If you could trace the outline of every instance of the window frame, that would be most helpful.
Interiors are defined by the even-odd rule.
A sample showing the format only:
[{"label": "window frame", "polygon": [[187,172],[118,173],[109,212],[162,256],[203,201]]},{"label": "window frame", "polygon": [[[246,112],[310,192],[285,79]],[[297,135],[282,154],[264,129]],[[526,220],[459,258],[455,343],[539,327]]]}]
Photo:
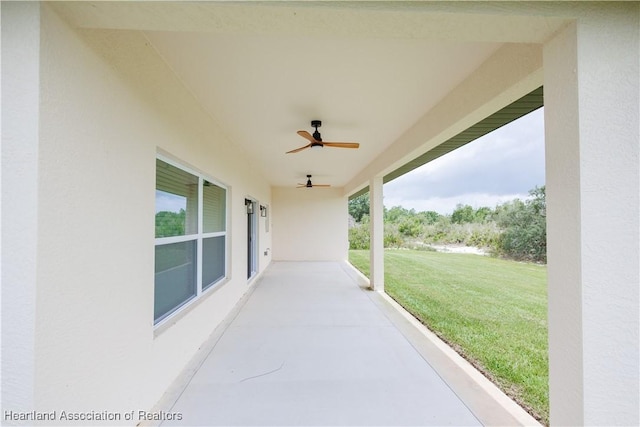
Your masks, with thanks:
[{"label": "window frame", "polygon": [[[195,303],[211,293],[229,280],[229,264],[230,260],[229,251],[230,244],[229,239],[230,217],[229,213],[230,191],[227,185],[196,169],[188,166],[181,162],[157,152],[155,159],[159,160],[194,176],[198,178],[198,198],[197,229],[195,233],[166,237],[154,237],[154,260],[155,258],[155,249],[159,246],[192,241],[196,241],[196,293],[157,319],[153,318],[153,324],[155,329],[171,321]],[[224,231],[210,232],[204,232],[204,185],[205,181],[222,188],[225,192],[224,197],[225,206],[224,211],[225,218],[224,225]],[[204,287],[202,278],[203,268],[203,243],[206,238],[224,237],[224,273],[222,277]],[[155,273],[154,275],[154,294],[153,304],[155,305],[156,288]],[[156,181],[155,190],[158,190]]]}]

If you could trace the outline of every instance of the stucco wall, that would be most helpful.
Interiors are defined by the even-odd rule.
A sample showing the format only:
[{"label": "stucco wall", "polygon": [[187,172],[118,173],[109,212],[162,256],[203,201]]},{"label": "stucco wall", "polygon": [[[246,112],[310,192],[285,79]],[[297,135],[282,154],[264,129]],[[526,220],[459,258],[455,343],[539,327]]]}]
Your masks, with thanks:
[{"label": "stucco wall", "polygon": [[272,190],[274,205],[273,228],[274,260],[304,261],[335,260],[346,260],[348,256],[348,214],[347,199],[343,196],[342,189],[324,188],[283,188],[279,187]]},{"label": "stucco wall", "polygon": [[[22,4],[0,4],[2,11],[2,73],[1,77],[2,93],[2,223],[0,230],[2,237],[2,309],[2,358],[1,386],[3,407],[9,406],[21,410],[28,410],[33,404],[35,327],[34,323],[35,309],[36,279],[37,220],[38,216],[37,197],[38,186],[36,173],[38,158],[38,107],[39,91],[38,84],[39,68],[40,18],[38,5],[34,3]],[[4,101],[11,98],[11,104]]]},{"label": "stucco wall", "polygon": [[[271,189],[251,168],[205,112],[195,102],[139,32],[79,31],[71,28],[46,6],[41,6],[40,88],[39,105],[30,106],[39,112],[39,134],[37,158],[38,170],[28,169],[37,181],[37,224],[32,224],[27,232],[37,232],[37,262],[30,258],[25,269],[36,272],[35,329],[33,400],[36,410],[103,411],[120,412],[151,408],[202,343],[248,288],[246,269],[246,219],[243,199],[249,196],[264,204],[271,204]],[[174,324],[156,331],[153,324],[154,264],[155,160],[158,149],[230,186],[230,225],[227,238],[231,240],[230,281],[196,303]],[[259,268],[263,270],[271,259],[262,252],[271,245],[271,233],[265,233],[264,220],[260,220]],[[26,396],[20,409],[32,409]]]}]

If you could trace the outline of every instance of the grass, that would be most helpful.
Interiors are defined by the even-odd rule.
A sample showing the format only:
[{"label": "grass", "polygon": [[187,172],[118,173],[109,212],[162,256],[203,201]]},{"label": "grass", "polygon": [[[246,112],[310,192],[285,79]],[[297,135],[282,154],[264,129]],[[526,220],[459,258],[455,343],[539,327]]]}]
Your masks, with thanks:
[{"label": "grass", "polygon": [[[387,293],[480,370],[505,392],[545,425],[549,424],[548,389],[547,300],[546,266],[537,265],[466,254],[453,254],[408,250],[386,250],[385,255],[385,289]],[[369,275],[369,250],[350,250],[350,262],[367,276]]]}]

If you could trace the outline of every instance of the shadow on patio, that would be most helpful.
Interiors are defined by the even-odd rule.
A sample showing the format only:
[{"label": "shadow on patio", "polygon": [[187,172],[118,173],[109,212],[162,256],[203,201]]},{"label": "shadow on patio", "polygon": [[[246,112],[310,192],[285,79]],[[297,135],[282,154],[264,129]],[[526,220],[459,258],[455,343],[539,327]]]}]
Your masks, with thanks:
[{"label": "shadow on patio", "polygon": [[537,424],[532,418],[414,320],[401,311],[384,295],[364,289],[367,282],[346,262],[274,262],[226,321],[218,328],[164,398],[158,409],[182,414],[182,420],[166,421],[161,425],[506,425]]}]

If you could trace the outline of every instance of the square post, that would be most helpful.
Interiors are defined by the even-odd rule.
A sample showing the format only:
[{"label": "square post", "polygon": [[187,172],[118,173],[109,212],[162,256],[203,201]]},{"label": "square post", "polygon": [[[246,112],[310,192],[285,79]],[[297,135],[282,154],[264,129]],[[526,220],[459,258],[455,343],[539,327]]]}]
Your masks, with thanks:
[{"label": "square post", "polygon": [[384,292],[384,223],[383,218],[384,214],[383,195],[383,181],[382,177],[375,177],[370,180],[369,186],[370,196],[370,281],[371,289],[380,292]]},{"label": "square post", "polygon": [[640,158],[639,127],[640,9],[637,3],[609,5],[593,9],[568,26],[544,45],[544,69],[547,199],[549,327],[550,419],[552,425],[640,425],[640,354],[639,335],[640,313]]}]

